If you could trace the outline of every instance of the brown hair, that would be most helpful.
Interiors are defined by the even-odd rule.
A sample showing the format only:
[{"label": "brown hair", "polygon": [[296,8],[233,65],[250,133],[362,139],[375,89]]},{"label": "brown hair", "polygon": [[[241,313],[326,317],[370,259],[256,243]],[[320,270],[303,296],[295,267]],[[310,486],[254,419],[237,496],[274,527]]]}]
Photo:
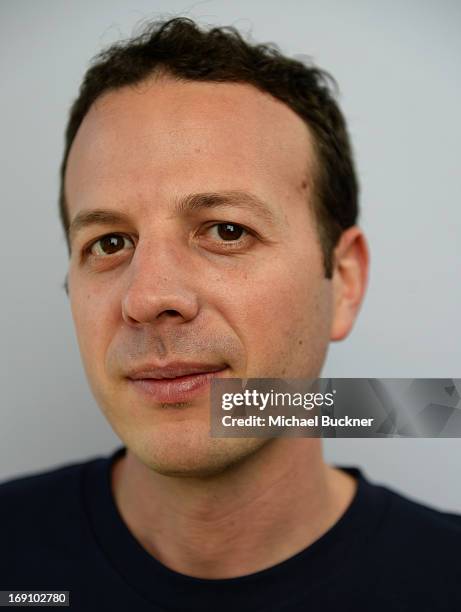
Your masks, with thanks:
[{"label": "brown hair", "polygon": [[248,83],[285,103],[304,120],[313,136],[317,160],[314,179],[313,202],[323,255],[326,276],[331,279],[333,250],[342,231],[355,224],[358,216],[358,184],[351,147],[344,118],[336,102],[332,90],[336,85],[334,79],[326,72],[313,65],[283,56],[274,44],[252,44],[243,39],[240,33],[232,27],[215,27],[207,31],[200,28],[189,18],[175,18],[165,21],[151,22],[139,36],[116,44],[97,55],[85,75],[77,98],[72,106],[65,134],[65,146],[61,169],[61,179],[59,203],[61,220],[68,240],[69,221],[64,192],[64,179],[69,151],[80,125],[93,102],[105,92],[138,83],[156,73],[165,73],[179,79],[202,81]]}]

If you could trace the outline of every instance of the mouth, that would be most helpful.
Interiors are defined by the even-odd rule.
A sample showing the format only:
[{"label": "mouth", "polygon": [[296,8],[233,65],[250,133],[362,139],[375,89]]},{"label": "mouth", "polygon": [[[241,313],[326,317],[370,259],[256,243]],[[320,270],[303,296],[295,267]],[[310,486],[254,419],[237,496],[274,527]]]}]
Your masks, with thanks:
[{"label": "mouth", "polygon": [[151,400],[163,403],[178,403],[190,401],[208,391],[213,378],[221,376],[227,370],[227,366],[207,366],[209,370],[202,366],[170,366],[156,370],[150,369],[141,370],[129,376],[128,380],[135,390]]}]

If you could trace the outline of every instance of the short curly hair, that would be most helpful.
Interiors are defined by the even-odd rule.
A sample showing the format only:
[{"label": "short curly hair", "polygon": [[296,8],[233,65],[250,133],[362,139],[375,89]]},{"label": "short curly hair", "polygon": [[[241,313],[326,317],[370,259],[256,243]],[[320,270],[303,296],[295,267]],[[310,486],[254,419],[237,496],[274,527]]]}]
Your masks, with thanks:
[{"label": "short curly hair", "polygon": [[188,18],[177,18],[150,22],[139,36],[115,44],[97,55],[85,75],[77,98],[71,108],[65,134],[65,145],[60,176],[59,210],[68,245],[69,218],[65,199],[64,180],[69,152],[79,127],[92,104],[104,93],[138,83],[157,73],[170,75],[178,79],[211,82],[229,82],[249,84],[283,102],[303,119],[312,134],[316,156],[312,199],[323,257],[326,278],[331,278],[333,251],[342,232],[356,223],[358,215],[358,184],[351,145],[344,117],[335,99],[336,83],[328,73],[310,63],[285,57],[275,44],[251,44],[234,27],[215,27],[205,30]]}]

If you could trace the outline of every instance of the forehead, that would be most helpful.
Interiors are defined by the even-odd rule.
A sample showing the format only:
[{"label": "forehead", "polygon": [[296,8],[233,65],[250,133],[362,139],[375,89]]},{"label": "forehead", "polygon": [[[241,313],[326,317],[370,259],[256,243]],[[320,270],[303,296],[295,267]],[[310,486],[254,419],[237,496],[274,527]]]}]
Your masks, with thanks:
[{"label": "forehead", "polygon": [[298,196],[304,191],[305,179],[309,184],[314,165],[314,156],[311,136],[303,120],[285,104],[247,84],[195,82],[161,79],[148,81],[105,94],[92,105],[77,133],[69,155],[65,186],[70,218],[83,208],[124,201],[165,201],[169,196],[197,191],[248,190],[274,201]]}]

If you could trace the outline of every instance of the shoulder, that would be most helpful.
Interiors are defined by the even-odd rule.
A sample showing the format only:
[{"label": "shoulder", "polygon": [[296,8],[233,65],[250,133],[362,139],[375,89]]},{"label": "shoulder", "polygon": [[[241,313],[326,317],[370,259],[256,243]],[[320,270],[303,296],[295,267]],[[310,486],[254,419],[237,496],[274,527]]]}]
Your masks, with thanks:
[{"label": "shoulder", "polygon": [[16,590],[56,588],[50,584],[50,576],[53,576],[53,584],[69,585],[80,576],[82,559],[90,560],[94,554],[93,536],[88,522],[83,493],[84,474],[86,469],[104,460],[100,458],[82,462],[65,464],[55,468],[18,477],[0,483],[0,540],[2,544],[2,555],[0,555],[0,573],[3,583]]},{"label": "shoulder", "polygon": [[77,463],[69,463],[46,471],[31,473],[1,482],[0,487],[0,531],[3,537],[10,538],[13,533],[27,535],[37,534],[44,525],[56,524],[72,518],[81,508],[81,475],[86,467],[97,460],[91,460]]},{"label": "shoulder", "polygon": [[24,501],[25,497],[33,497],[36,495],[53,494],[53,492],[62,491],[62,487],[69,488],[79,475],[86,464],[91,462],[80,462],[78,463],[70,463],[46,470],[38,472],[30,472],[21,476],[4,480],[0,482],[0,499],[1,503],[0,508],[4,508],[3,504],[13,504],[17,501]]},{"label": "shoulder", "polygon": [[[429,504],[423,503],[397,491],[391,487],[379,486],[383,494],[389,497],[389,511],[383,532],[392,531],[391,541],[397,538],[401,541],[405,540],[408,543],[412,543],[419,548],[424,543],[426,548],[431,544],[436,545],[441,542],[455,541],[459,545],[461,538],[461,514],[444,510]],[[387,533],[388,538],[391,533]]]},{"label": "shoulder", "polygon": [[373,488],[376,495],[380,496],[387,501],[387,509],[376,526],[374,535],[367,544],[366,564],[373,577],[374,588],[379,592],[386,593],[390,599],[394,598],[399,601],[406,597],[411,602],[420,601],[430,609],[436,610],[440,609],[440,600],[461,603],[461,565],[459,561],[459,552],[461,548],[461,514],[449,512],[415,500],[389,487],[367,483]]}]

